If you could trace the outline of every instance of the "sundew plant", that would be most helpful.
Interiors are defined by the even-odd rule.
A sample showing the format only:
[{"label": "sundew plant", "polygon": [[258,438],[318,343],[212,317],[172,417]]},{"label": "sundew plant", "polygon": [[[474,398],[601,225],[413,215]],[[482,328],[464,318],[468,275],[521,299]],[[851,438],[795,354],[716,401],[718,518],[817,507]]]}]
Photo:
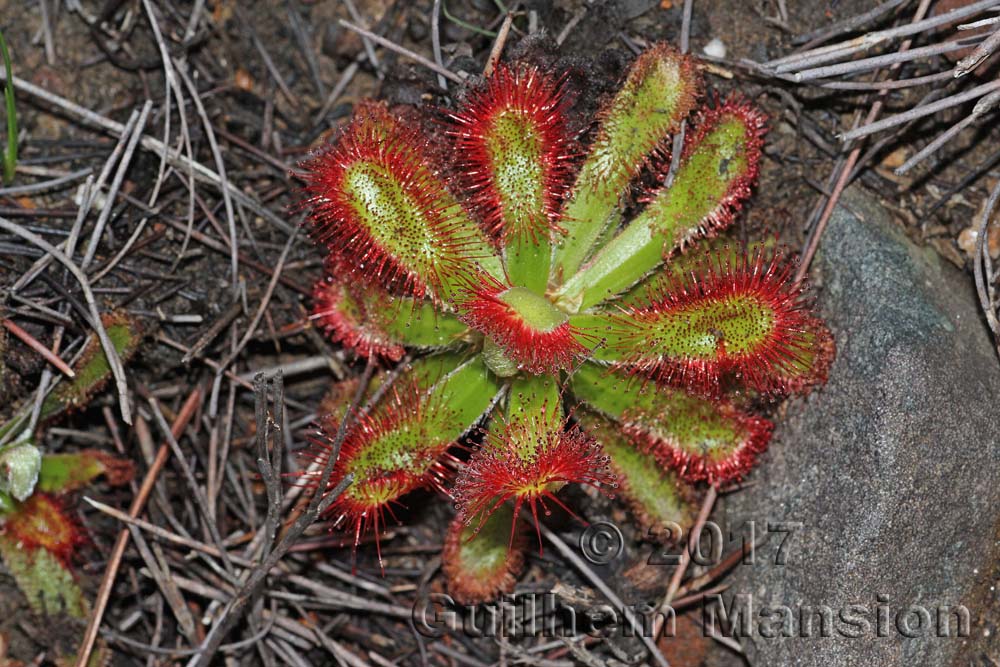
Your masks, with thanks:
[{"label": "sundew plant", "polygon": [[[781,252],[709,241],[730,225],[756,180],[766,119],[753,106],[737,98],[699,106],[701,83],[695,62],[660,44],[639,55],[586,133],[571,132],[571,102],[563,74],[516,62],[498,67],[452,111],[389,107],[364,101],[333,142],[304,163],[305,201],[315,239],[329,250],[325,276],[314,288],[314,321],[330,338],[359,355],[394,363],[409,354],[413,361],[366,412],[346,415],[354,381],[337,386],[323,408],[326,438],[318,438],[309,455],[325,462],[340,422],[351,416],[327,492],[350,473],[354,481],[329,509],[330,517],[353,532],[356,546],[366,530],[381,531],[410,492],[436,488],[458,509],[444,542],[443,567],[452,595],[461,602],[484,601],[513,588],[529,544],[522,526],[564,504],[559,492],[567,484],[584,484],[624,500],[642,527],[690,526],[696,490],[736,479],[748,471],[769,441],[773,425],[753,407],[824,382],[833,351],[831,336],[792,277],[793,265]],[[671,137],[686,119],[690,124],[676,171],[667,187],[641,188],[641,182],[663,183]]]}]

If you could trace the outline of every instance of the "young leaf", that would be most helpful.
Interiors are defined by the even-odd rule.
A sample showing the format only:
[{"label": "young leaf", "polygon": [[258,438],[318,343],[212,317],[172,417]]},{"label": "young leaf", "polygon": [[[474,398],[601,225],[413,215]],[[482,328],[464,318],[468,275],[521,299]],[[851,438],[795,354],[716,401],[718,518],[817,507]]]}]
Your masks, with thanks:
[{"label": "young leaf", "polygon": [[62,494],[80,489],[101,475],[105,475],[108,484],[112,486],[120,486],[128,483],[134,477],[134,466],[131,460],[117,458],[94,448],[73,453],[48,454],[42,457],[38,480],[38,490],[48,493]]},{"label": "young leaf", "polygon": [[84,540],[80,527],[67,514],[61,502],[46,493],[36,493],[3,516],[4,528],[0,535],[0,555],[36,613],[53,614],[63,611],[79,619],[86,616],[87,606],[69,566],[76,549]]},{"label": "young leaf", "polygon": [[568,510],[554,494],[567,483],[581,483],[598,488],[611,483],[612,479],[607,466],[607,459],[594,439],[575,426],[568,427],[562,413],[561,398],[554,378],[541,376],[518,377],[513,381],[505,418],[492,423],[483,446],[476,450],[456,481],[454,495],[460,514],[470,525],[477,521],[480,528],[489,516],[510,499],[514,501],[514,517],[518,516],[523,505],[527,504],[537,522],[539,505],[547,515],[549,511],[545,501],[549,500]]},{"label": "young leaf", "polygon": [[663,44],[657,44],[641,54],[631,67],[623,86],[601,113],[600,124],[563,214],[568,234],[555,248],[555,273],[565,279],[575,274],[606,228],[630,182],[660,149],[666,146],[667,140],[693,108],[700,85],[694,62]]},{"label": "young leaf", "polygon": [[557,294],[558,301],[574,311],[583,311],[625,290],[662,263],[665,256],[704,235],[716,233],[731,223],[743,200],[749,196],[752,185],[756,180],[764,129],[764,116],[750,105],[730,100],[721,106],[706,113],[686,144],[681,164],[671,185],[656,192],[644,211],[596,254],[590,263],[566,282]]},{"label": "young leaf", "polygon": [[581,340],[586,340],[586,335],[573,329],[566,314],[552,305],[550,301],[525,287],[509,286],[483,274],[478,283],[472,285],[458,298],[459,318],[474,329],[482,332],[516,368],[533,374],[550,373],[571,367],[578,356],[587,351]]},{"label": "young leaf", "polygon": [[558,208],[570,175],[570,136],[566,123],[564,93],[559,84],[534,67],[526,65],[500,65],[481,89],[472,92],[460,111],[450,114],[455,126],[450,132],[454,137],[460,177],[489,233],[504,249],[507,272],[514,284],[526,287],[540,294],[545,292],[548,280],[551,236],[558,231]]},{"label": "young leaf", "polygon": [[23,501],[31,495],[38,479],[42,459],[40,450],[31,442],[18,442],[0,449],[0,493],[8,494],[18,501]]}]

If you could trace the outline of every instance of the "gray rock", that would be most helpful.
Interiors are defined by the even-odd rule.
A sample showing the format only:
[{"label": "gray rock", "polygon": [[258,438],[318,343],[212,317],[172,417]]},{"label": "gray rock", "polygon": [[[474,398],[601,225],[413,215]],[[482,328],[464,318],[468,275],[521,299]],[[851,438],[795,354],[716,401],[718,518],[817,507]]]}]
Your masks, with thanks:
[{"label": "gray rock", "polygon": [[[757,550],[754,564],[741,565],[733,576],[731,611],[748,610],[750,636],[740,639],[752,666],[874,667],[908,665],[939,667],[1000,664],[997,624],[1000,620],[1000,419],[1000,366],[976,302],[970,278],[943,264],[932,251],[919,249],[894,226],[878,203],[864,193],[851,191],[833,217],[820,246],[821,309],[837,340],[837,354],[828,385],[804,400],[792,400],[769,451],[752,477],[756,484],[725,499],[722,513],[734,532],[752,519],[759,537],[769,521],[798,523],[789,533],[771,532],[769,543]],[[969,611],[969,636],[956,638],[962,607]],[[829,637],[821,637],[821,615],[830,612]],[[791,627],[783,627],[782,605],[791,612]],[[779,544],[784,540],[784,565],[776,563]],[[948,622],[951,636],[944,637],[937,621]]]}]

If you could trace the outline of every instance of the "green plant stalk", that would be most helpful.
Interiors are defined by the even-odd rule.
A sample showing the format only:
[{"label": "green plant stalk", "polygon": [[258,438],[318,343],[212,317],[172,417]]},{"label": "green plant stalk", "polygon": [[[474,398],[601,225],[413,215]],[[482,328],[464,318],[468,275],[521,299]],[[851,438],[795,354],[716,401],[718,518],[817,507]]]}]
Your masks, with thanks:
[{"label": "green plant stalk", "polygon": [[555,247],[555,273],[565,279],[573,276],[590,254],[618,211],[621,198],[634,177],[648,161],[657,148],[687,115],[693,106],[697,87],[689,65],[681,56],[664,48],[655,48],[641,55],[631,67],[626,82],[605,109],[601,125],[563,213],[570,233]]},{"label": "green plant stalk", "polygon": [[706,135],[678,171],[671,187],[660,191],[640,215],[597,253],[592,261],[564,284],[557,295],[558,302],[572,312],[582,311],[618,294],[633,285],[663,262],[664,256],[676,247],[697,237],[705,221],[719,207],[731,184],[744,175],[751,166],[748,162],[746,145],[752,140],[751,131],[736,117],[728,119]]},{"label": "green plant stalk", "polygon": [[515,442],[517,454],[526,460],[530,460],[538,455],[538,448],[549,440],[547,433],[562,431],[562,404],[558,385],[554,378],[547,376],[524,375],[516,378],[512,383],[507,409],[507,424],[520,426],[516,431],[521,437]]},{"label": "green plant stalk", "polygon": [[4,61],[5,75],[5,102],[7,126],[7,147],[4,156],[4,183],[8,184],[14,180],[17,159],[17,145],[18,129],[14,95],[12,66],[6,42],[2,31],[0,31],[0,52]]}]

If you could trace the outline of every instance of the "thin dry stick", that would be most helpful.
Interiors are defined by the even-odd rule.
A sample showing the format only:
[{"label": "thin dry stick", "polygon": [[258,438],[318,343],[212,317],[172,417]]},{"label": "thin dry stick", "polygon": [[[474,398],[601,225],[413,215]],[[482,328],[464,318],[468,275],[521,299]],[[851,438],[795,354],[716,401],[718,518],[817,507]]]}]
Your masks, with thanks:
[{"label": "thin dry stick", "polygon": [[187,72],[186,66],[181,62],[174,62],[175,69],[188,90],[203,125],[216,166],[217,172],[223,184],[222,191],[230,239],[231,277],[232,286],[234,291],[239,287],[238,244],[235,217],[228,179],[225,166],[213,128],[196,87]]},{"label": "thin dry stick", "polygon": [[989,281],[983,266],[989,259],[986,249],[987,230],[992,213],[1000,198],[1000,182],[998,182],[987,201],[977,233],[975,262],[974,263],[974,277],[978,295],[988,323],[995,338],[998,354],[1000,354],[1000,325],[991,299],[989,295],[988,285]]},{"label": "thin dry stick", "polygon": [[984,27],[1000,23],[1000,16],[983,19],[969,23],[961,24],[957,26],[957,30],[962,31],[976,29],[980,27]]},{"label": "thin dry stick", "polygon": [[71,367],[39,341],[19,326],[9,319],[3,318],[0,322],[8,331],[38,353],[48,362],[69,378],[75,378],[75,373]]},{"label": "thin dry stick", "polygon": [[217,525],[210,513],[208,501],[203,488],[199,486],[189,465],[181,450],[180,446],[167,423],[157,401],[154,397],[149,397],[148,402],[156,422],[172,451],[174,457],[181,468],[182,473],[195,498],[197,507],[200,512],[213,542],[220,552],[220,556],[227,571],[233,573],[234,569],[228,555],[223,546],[223,541]]},{"label": "thin dry stick", "polygon": [[586,15],[588,10],[586,5],[582,5],[574,14],[556,37],[556,43],[559,47],[566,40],[576,26]]},{"label": "thin dry stick", "polygon": [[[327,491],[333,471],[351,419],[346,418],[341,421],[336,436],[331,444],[331,450],[306,511],[301,515],[260,565],[250,571],[244,578],[237,592],[229,601],[199,647],[199,653],[188,662],[188,667],[208,667],[224,638],[242,616],[250,603],[257,595],[268,574],[318,516],[322,514],[353,481],[353,474],[348,474],[332,489]],[[374,371],[374,361],[369,359],[348,413],[352,415],[360,403]]]},{"label": "thin dry stick", "polygon": [[793,38],[792,44],[803,44],[803,50],[807,50],[814,46],[834,37],[853,31],[868,23],[877,19],[910,0],[890,0],[866,12],[825,26],[812,32]]},{"label": "thin dry stick", "polygon": [[[178,254],[171,267],[171,272],[177,267],[184,256],[190,239],[190,233],[194,223],[194,205],[195,199],[193,166],[193,152],[187,119],[186,104],[173,66],[171,57],[149,0],[143,0],[143,5],[159,50],[164,73],[165,103],[163,145],[168,145],[171,128],[171,95],[176,101],[181,128],[180,145],[182,142],[188,158],[187,172],[188,202],[187,212],[188,226]],[[147,205],[152,207],[156,201],[165,176],[165,169],[167,164],[166,153],[162,153],[156,180]],[[200,12],[197,2],[192,14],[192,21]],[[148,218],[143,217],[138,227],[142,227]],[[180,144],[176,150],[179,155]],[[189,30],[193,26],[189,23]]]},{"label": "thin dry stick", "polygon": [[227,368],[240,353],[252,338],[266,310],[283,270],[288,255],[297,237],[299,228],[297,227],[289,237],[279,259],[256,312],[244,335],[227,357],[219,366],[223,369]]},{"label": "thin dry stick", "polygon": [[504,47],[508,38],[513,19],[513,13],[508,12],[500,28],[484,69],[484,76],[489,77],[492,73],[500,59]]},{"label": "thin dry stick", "polygon": [[327,114],[342,94],[359,69],[360,65],[363,59],[364,53],[356,59],[345,68],[338,81],[327,97],[322,106],[313,119],[313,124],[318,125],[324,120]]},{"label": "thin dry stick", "polygon": [[[431,19],[431,27],[432,49],[436,64],[443,69],[444,67],[442,55],[440,36],[440,12],[442,0],[434,0],[432,8]],[[438,84],[443,90],[447,90],[447,80],[440,72],[438,75]]]},{"label": "thin dry stick", "polygon": [[962,77],[974,70],[995,51],[1000,47],[1000,29],[995,31],[970,54],[964,58],[956,65],[954,74],[955,78]]},{"label": "thin dry stick", "polygon": [[[78,652],[75,667],[87,667],[113,587],[130,535],[129,529],[125,526],[120,531],[111,553],[87,626],[81,646]],[[162,443],[141,485],[138,493],[131,503],[128,514],[134,518],[139,516],[170,453],[169,443]],[[170,429],[175,438],[180,436],[194,415],[202,399],[201,387],[196,387],[190,394],[177,415]]]},{"label": "thin dry stick", "polygon": [[[137,527],[164,541],[200,552],[217,558],[221,557],[222,551],[213,546],[169,531],[161,527],[93,499],[85,496],[83,500],[99,511],[126,524]],[[249,567],[254,565],[253,560],[245,559],[237,555],[229,554],[228,556],[234,564],[243,567]]]},{"label": "thin dry stick", "polygon": [[[60,187],[84,178],[92,173],[92,168],[88,167],[83,169],[66,174],[53,179],[41,182],[4,188],[0,188],[0,197],[18,197],[28,195],[34,195],[52,191]],[[22,171],[19,167],[18,171]]]},{"label": "thin dry stick", "polygon": [[294,107],[298,107],[300,103],[298,98],[290,89],[281,74],[268,51],[256,32],[251,22],[247,20],[243,13],[239,11],[239,5],[236,5],[237,14],[240,18],[251,38],[253,44],[264,62],[266,68],[271,76],[277,84],[281,92],[290,104]]},{"label": "thin dry stick", "polygon": [[61,251],[37,235],[5,219],[0,216],[0,228],[16,235],[44,250],[65,266],[79,283],[91,315],[91,324],[97,335],[114,377],[119,400],[119,405],[122,418],[126,424],[132,424],[131,411],[128,400],[127,385],[121,360],[103,325],[93,292],[90,287],[87,276]]},{"label": "thin dry stick", "polygon": [[[813,55],[831,53],[844,49],[863,50],[886,41],[917,34],[938,26],[952,23],[967,16],[973,15],[1000,5],[1000,0],[981,0],[930,18],[917,20],[889,29],[868,33],[860,37],[836,44],[800,53],[770,61],[764,66],[780,69],[793,63],[799,64],[789,66],[788,69],[799,69],[803,62],[814,62]],[[927,15],[925,10],[920,16]]]},{"label": "thin dry stick", "polygon": [[109,189],[105,204],[99,216],[80,264],[80,268],[85,271],[89,266],[95,255],[106,225],[114,208],[115,197],[120,189],[130,165],[136,148],[146,124],[152,107],[152,101],[147,100],[139,113],[137,122],[128,141],[123,155]]},{"label": "thin dry stick", "polygon": [[[198,180],[209,183],[217,187],[228,191],[233,200],[246,207],[287,233],[291,233],[292,226],[231,183],[222,179],[218,174],[202,164],[188,157],[176,153],[160,140],[147,135],[142,137],[140,146],[160,156],[165,156],[169,164],[179,169],[192,169]],[[62,109],[66,113],[75,117],[82,123],[114,134],[120,137],[125,133],[123,125],[91,110],[52,93],[23,79],[15,76],[12,80],[19,91]],[[6,73],[0,67],[0,80],[6,81]]]},{"label": "thin dry stick", "polygon": [[[673,574],[662,602],[658,609],[664,611],[668,609],[680,586],[681,581],[691,561],[691,555],[717,499],[717,490],[716,486],[711,486],[703,502],[695,524],[690,533],[687,548],[682,552],[678,566]],[[659,637],[665,620],[664,614],[657,614],[654,622],[652,635],[654,639]]]},{"label": "thin dry stick", "polygon": [[[823,234],[843,191],[849,182],[851,173],[861,154],[863,145],[859,144],[853,148],[843,166],[839,177],[805,248],[800,257],[800,261],[794,277],[794,282],[799,283],[805,277]],[[888,91],[884,90],[879,92],[879,97],[873,104],[866,119],[866,123],[872,124],[880,113]],[[912,25],[919,24],[929,9],[930,0],[921,0],[914,17]],[[904,51],[909,48],[910,40],[906,40],[900,47],[900,51]],[[899,65],[892,66],[893,71],[898,69]]]},{"label": "thin dry stick", "polygon": [[[383,80],[384,76],[381,70],[380,64],[370,39],[363,35],[362,43],[369,61],[374,69],[378,78]],[[358,24],[363,24],[365,21],[351,0],[343,0],[343,1],[349,12],[353,21]]]},{"label": "thin dry stick", "polygon": [[897,175],[903,175],[919,163],[935,152],[968,126],[976,122],[1000,101],[1000,90],[991,93],[980,100],[969,115],[943,132],[893,172]]},{"label": "thin dry stick", "polygon": [[439,66],[433,61],[368,30],[367,30],[342,19],[338,21],[342,27],[346,28],[377,43],[382,46],[416,62],[421,65],[443,76],[449,80],[459,84],[463,82],[463,78],[447,69]]},{"label": "thin dry stick", "polygon": [[794,73],[791,78],[798,83],[814,80],[874,70],[896,64],[947,53],[970,47],[969,39],[962,39],[927,46],[915,49],[901,50],[894,53],[802,70]]},{"label": "thin dry stick", "polygon": [[879,121],[871,121],[860,127],[839,135],[842,141],[847,142],[879,132],[938,112],[984,96],[996,90],[1000,90],[1000,79],[976,87],[964,92],[949,96],[935,102],[916,107],[907,111],[891,116]]},{"label": "thin dry stick", "polygon": [[[664,187],[670,187],[680,164],[686,133],[686,119],[683,119],[677,132],[673,139],[670,165],[664,180]],[[690,43],[690,28],[693,12],[693,0],[685,0],[682,15],[682,24],[679,42],[679,47],[682,54],[688,54]]]},{"label": "thin dry stick", "polygon": [[53,66],[57,63],[54,45],[50,13],[49,11],[48,0],[39,0],[40,10],[42,21],[42,30],[45,56],[48,65]]}]

